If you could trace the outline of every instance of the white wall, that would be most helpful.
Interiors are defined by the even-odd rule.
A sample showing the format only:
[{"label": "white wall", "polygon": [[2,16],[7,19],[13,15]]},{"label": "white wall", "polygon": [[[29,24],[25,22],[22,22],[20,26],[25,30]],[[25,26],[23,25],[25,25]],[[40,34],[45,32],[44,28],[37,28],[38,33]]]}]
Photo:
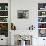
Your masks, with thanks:
[{"label": "white wall", "polygon": [[[34,36],[38,35],[38,29],[37,31],[38,23],[38,19],[37,21],[38,17],[37,19],[38,15],[38,3],[45,3],[46,1],[46,0],[11,0],[11,22],[13,22],[16,26],[17,30],[16,31],[18,30],[19,33],[19,30],[24,30],[22,31],[26,30],[29,26],[33,24],[35,26],[35,30],[36,34]],[[17,16],[17,10],[26,10],[24,9],[29,10],[29,19],[18,19]],[[41,44],[42,43],[43,45],[43,40],[40,40],[43,38],[37,38],[36,36],[37,40],[34,38],[33,39],[33,45],[36,46],[41,46],[39,45],[38,44],[38,43]],[[34,34],[34,33],[33,32],[33,34]]]},{"label": "white wall", "polygon": [[0,3],[8,3],[8,0],[0,0]]},{"label": "white wall", "polygon": [[[11,22],[13,22],[16,26],[17,30],[24,30],[29,29],[27,28],[33,24],[35,27],[36,30],[37,28],[38,24],[37,26],[38,20],[37,18],[38,14],[38,3],[41,3],[39,2],[44,3],[46,2],[46,0],[11,0]],[[17,16],[17,10],[29,10],[29,19],[18,19]]]},{"label": "white wall", "polygon": [[[34,23],[37,23],[37,2],[30,0],[12,0],[11,3],[11,12],[12,18],[11,16],[12,23],[13,21],[16,26],[17,30],[24,30],[29,29],[27,28],[33,24],[33,25],[37,25]],[[29,10],[29,19],[18,19],[17,16],[17,10]],[[33,2],[33,3],[32,4],[32,2]]]}]

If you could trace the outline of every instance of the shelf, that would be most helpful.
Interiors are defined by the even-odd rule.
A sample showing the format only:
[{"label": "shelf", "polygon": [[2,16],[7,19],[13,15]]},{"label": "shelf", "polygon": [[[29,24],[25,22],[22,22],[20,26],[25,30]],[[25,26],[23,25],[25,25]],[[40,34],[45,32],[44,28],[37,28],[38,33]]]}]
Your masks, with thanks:
[{"label": "shelf", "polygon": [[42,16],[37,16],[40,17],[46,17],[46,15]]},{"label": "shelf", "polygon": [[46,10],[37,10],[40,11],[46,11]]},{"label": "shelf", "polygon": [[46,22],[37,22],[40,23],[46,23]]},{"label": "shelf", "polygon": [[1,23],[9,23],[7,22],[0,22]]},{"label": "shelf", "polygon": [[7,16],[0,16],[1,17],[9,17]]},{"label": "shelf", "polygon": [[5,35],[5,37],[8,37],[8,22],[9,24],[8,19],[8,3],[0,3],[0,28],[1,32],[0,30],[0,35]]},{"label": "shelf", "polygon": [[37,28],[40,29],[46,29],[46,28]]},{"label": "shelf", "polygon": [[0,10],[1,11],[9,11],[7,10]]},{"label": "shelf", "polygon": [[46,37],[46,33],[45,35],[46,29],[46,3],[38,3],[38,36],[41,37]]}]

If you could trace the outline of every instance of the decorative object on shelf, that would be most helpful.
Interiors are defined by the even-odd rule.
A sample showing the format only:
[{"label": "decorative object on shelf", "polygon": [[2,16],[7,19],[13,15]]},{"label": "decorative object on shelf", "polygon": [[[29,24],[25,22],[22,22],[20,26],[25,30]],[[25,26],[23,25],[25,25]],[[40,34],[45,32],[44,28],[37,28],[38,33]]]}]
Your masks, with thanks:
[{"label": "decorative object on shelf", "polygon": [[[8,14],[7,11],[0,11],[0,16],[5,16],[9,15]],[[7,15],[6,15],[6,14],[7,14]]]},{"label": "decorative object on shelf", "polygon": [[46,16],[46,11],[38,11],[38,16]]},{"label": "decorative object on shelf", "polygon": [[29,18],[29,10],[18,10],[17,13],[17,18],[21,19],[25,19]]},{"label": "decorative object on shelf", "polygon": [[5,6],[5,10],[8,10],[8,6]]},{"label": "decorative object on shelf", "polygon": [[0,23],[0,29],[3,30],[8,30],[8,23]]},{"label": "decorative object on shelf", "polygon": [[45,12],[42,12],[42,15],[45,15]]},{"label": "decorative object on shelf", "polygon": [[16,26],[12,23],[11,24],[11,30],[16,30]]},{"label": "decorative object on shelf", "polygon": [[46,5],[45,8],[46,10]]},{"label": "decorative object on shelf", "polygon": [[46,28],[46,23],[38,23],[38,28]]},{"label": "decorative object on shelf", "polygon": [[46,10],[46,3],[38,3],[38,10]]},{"label": "decorative object on shelf", "polygon": [[40,8],[40,10],[44,10],[44,8]]},{"label": "decorative object on shelf", "polygon": [[46,22],[46,17],[38,17],[38,22]]},{"label": "decorative object on shelf", "polygon": [[0,22],[9,22],[7,21],[8,17],[0,17]]},{"label": "decorative object on shelf", "polygon": [[8,16],[8,11],[0,11],[0,16]]},{"label": "decorative object on shelf", "polygon": [[38,17],[38,22],[42,22],[43,19],[40,17]]},{"label": "decorative object on shelf", "polygon": [[39,29],[39,37],[46,37],[46,29]]},{"label": "decorative object on shelf", "polygon": [[6,23],[0,23],[0,35],[5,35],[5,37],[8,37],[8,24]]},{"label": "decorative object on shelf", "polygon": [[29,30],[34,30],[35,27],[32,25],[30,27],[29,25]]},{"label": "decorative object on shelf", "polygon": [[8,3],[0,3],[0,10],[8,10]]}]

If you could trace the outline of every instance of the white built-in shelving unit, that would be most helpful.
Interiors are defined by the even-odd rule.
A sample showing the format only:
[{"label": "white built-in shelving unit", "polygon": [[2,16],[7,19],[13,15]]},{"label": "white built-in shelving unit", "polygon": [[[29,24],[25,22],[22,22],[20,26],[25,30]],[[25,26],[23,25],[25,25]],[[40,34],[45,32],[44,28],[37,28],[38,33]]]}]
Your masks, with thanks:
[{"label": "white built-in shelving unit", "polygon": [[[41,37],[46,37],[45,33],[43,34],[42,33],[45,31],[46,32],[46,3],[38,3],[38,30],[41,35]],[[43,32],[42,31],[43,31]],[[42,33],[41,32],[42,32]]]}]

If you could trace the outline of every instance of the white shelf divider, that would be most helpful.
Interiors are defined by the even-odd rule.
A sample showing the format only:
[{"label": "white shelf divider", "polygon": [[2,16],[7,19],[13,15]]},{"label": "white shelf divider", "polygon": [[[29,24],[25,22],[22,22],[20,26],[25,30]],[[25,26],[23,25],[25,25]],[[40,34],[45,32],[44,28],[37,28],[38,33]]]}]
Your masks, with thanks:
[{"label": "white shelf divider", "polygon": [[37,16],[40,17],[46,17],[46,15],[42,16]]},{"label": "white shelf divider", "polygon": [[46,22],[37,22],[40,23],[46,23]]},{"label": "white shelf divider", "polygon": [[7,22],[0,22],[1,23],[9,23]]},{"label": "white shelf divider", "polygon": [[0,16],[1,17],[9,17],[7,16]]},{"label": "white shelf divider", "polygon": [[46,29],[46,28],[37,28],[40,29]]},{"label": "white shelf divider", "polygon": [[1,11],[9,11],[7,10],[0,10]]},{"label": "white shelf divider", "polygon": [[37,10],[40,11],[46,11],[46,10]]}]

